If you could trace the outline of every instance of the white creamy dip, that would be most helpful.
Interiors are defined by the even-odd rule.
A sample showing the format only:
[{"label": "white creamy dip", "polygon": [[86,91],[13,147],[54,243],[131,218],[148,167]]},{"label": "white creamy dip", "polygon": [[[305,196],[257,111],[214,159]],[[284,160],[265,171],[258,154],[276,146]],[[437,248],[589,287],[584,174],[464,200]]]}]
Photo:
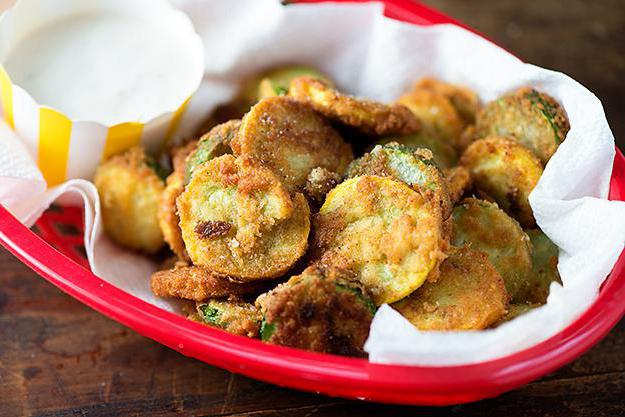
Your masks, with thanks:
[{"label": "white creamy dip", "polygon": [[113,124],[130,121],[145,122],[167,111],[173,111],[193,92],[199,83],[198,72],[202,59],[188,35],[180,33],[178,29],[129,15],[111,13],[105,14],[100,13],[74,15],[55,20],[25,36],[12,47],[3,63],[13,82],[23,88],[40,104],[56,108],[72,119],[96,121],[106,124]]}]

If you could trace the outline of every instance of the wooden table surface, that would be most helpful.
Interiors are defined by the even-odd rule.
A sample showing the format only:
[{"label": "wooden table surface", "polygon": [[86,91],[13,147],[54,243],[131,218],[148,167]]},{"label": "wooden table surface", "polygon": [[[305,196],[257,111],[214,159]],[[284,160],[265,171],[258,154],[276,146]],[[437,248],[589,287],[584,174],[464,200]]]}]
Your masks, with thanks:
[{"label": "wooden table surface", "polygon": [[[0,416],[42,415],[49,416],[132,416],[214,415],[229,416],[409,416],[419,414],[441,416],[453,415],[464,416],[501,415],[508,416],[625,416],[625,321],[621,321],[608,337],[576,361],[551,375],[498,398],[461,406],[441,408],[400,407],[349,401],[293,391],[254,381],[187,358],[133,332],[93,311],[47,283],[0,248]],[[625,144],[625,120],[622,116],[625,100],[625,3],[621,0],[584,1],[580,0],[429,0],[430,4],[467,23],[527,61],[566,72],[591,89],[602,99],[615,134],[621,145]],[[0,0],[0,6],[9,2]]]}]

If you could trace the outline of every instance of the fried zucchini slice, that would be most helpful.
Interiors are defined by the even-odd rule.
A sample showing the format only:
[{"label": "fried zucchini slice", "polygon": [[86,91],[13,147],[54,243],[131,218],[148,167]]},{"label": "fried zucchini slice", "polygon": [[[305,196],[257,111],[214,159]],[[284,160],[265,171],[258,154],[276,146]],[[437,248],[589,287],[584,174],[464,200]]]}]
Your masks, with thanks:
[{"label": "fried zucchini slice", "polygon": [[237,155],[250,155],[259,160],[279,176],[289,191],[300,191],[305,186],[307,178],[312,169],[321,167],[333,172],[343,173],[353,157],[351,149],[325,119],[305,104],[288,97],[271,97],[262,100],[257,104],[244,116],[239,133],[232,143],[232,148]]},{"label": "fried zucchini slice", "polygon": [[509,304],[506,314],[497,321],[490,327],[497,327],[502,324],[510,321],[540,306],[540,304],[518,303],[514,304]]},{"label": "fried zucchini slice", "polygon": [[414,133],[420,130],[421,122],[403,105],[389,105],[373,101],[361,99],[343,94],[333,89],[320,80],[305,76],[296,78],[290,84],[289,95],[312,106],[318,112],[333,120],[358,129],[368,134],[373,135],[405,134]]},{"label": "fried zucchini slice", "polygon": [[533,212],[528,200],[529,195],[536,185],[543,171],[540,161],[529,149],[515,141],[507,138],[492,136],[475,142],[469,146],[460,159],[460,164],[469,170],[476,188],[493,198],[501,208],[514,217],[525,227],[533,227],[535,223]]},{"label": "fried zucchini slice", "polygon": [[170,297],[179,298],[196,301],[204,301],[210,298],[217,298],[235,296],[241,296],[249,294],[257,293],[263,290],[267,286],[262,282],[236,282],[226,277],[217,275],[206,268],[201,266],[178,265],[171,269],[158,271],[152,274],[150,283],[152,292],[156,295],[162,297]]},{"label": "fried zucchini slice", "polygon": [[199,140],[192,140],[187,143],[180,146],[174,147],[171,151],[171,159],[173,171],[177,171],[184,174],[186,164],[186,160],[189,155],[194,152],[198,145]]},{"label": "fried zucchini slice", "polygon": [[159,201],[158,220],[164,240],[180,261],[189,262],[182,238],[176,206],[176,199],[181,194],[184,189],[183,177],[185,170],[186,160],[189,155],[194,152],[198,145],[198,141],[192,141],[184,145],[174,148],[171,156],[173,168],[173,172],[167,177],[165,190],[161,194]]},{"label": "fried zucchini slice", "polygon": [[188,184],[193,174],[194,169],[199,165],[214,158],[227,154],[232,153],[231,147],[231,143],[236,136],[241,125],[241,120],[231,120],[214,127],[207,133],[201,137],[194,151],[188,155],[185,162],[184,171],[184,185]]},{"label": "fried zucchini slice", "polygon": [[413,149],[423,148],[428,149],[432,152],[434,161],[442,169],[454,167],[458,161],[458,155],[454,148],[443,140],[435,136],[435,135],[424,132],[418,132],[420,133],[398,136],[392,136],[386,137],[378,141],[377,144],[384,145],[391,142],[395,142]]},{"label": "fried zucchini slice", "polygon": [[419,287],[431,273],[435,272],[446,248],[442,227],[442,210],[437,202],[429,199],[405,184],[386,177],[364,175],[343,182],[329,193],[319,213],[314,216],[315,232],[313,242],[314,256],[321,258],[323,254],[335,258],[342,267],[355,271],[359,280],[371,293],[376,305],[398,301]]},{"label": "fried zucchini slice", "polygon": [[353,161],[350,165],[346,174],[348,178],[364,175],[371,175],[394,178],[420,190],[421,194],[438,202],[442,208],[443,218],[447,218],[451,212],[452,206],[449,193],[448,182],[441,172],[434,163],[431,152],[423,149],[414,151],[410,148],[394,142],[383,145],[376,145],[371,152]]},{"label": "fried zucchini slice", "polygon": [[363,346],[368,336],[370,324],[375,312],[375,306],[367,292],[352,276],[343,272],[328,271],[318,266],[310,266],[300,275],[292,277],[288,282],[279,286],[263,296],[259,302],[263,316],[261,331],[262,340],[271,343],[319,352],[350,356],[365,356]]},{"label": "fried zucchini slice", "polygon": [[533,229],[531,230],[526,230],[532,245],[532,269],[527,278],[526,285],[515,297],[515,301],[520,302],[536,304],[542,304],[546,303],[549,293],[551,281],[561,283],[560,275],[557,268],[559,251],[558,247],[539,229]]},{"label": "fried zucchini slice", "polygon": [[197,167],[189,184],[177,200],[177,205],[183,237],[187,251],[194,264],[204,266],[216,273],[246,280],[250,280],[275,277],[287,271],[305,252],[310,228],[310,211],[304,196],[298,192],[292,197],[276,175],[253,158],[246,156],[223,155]]},{"label": "fried zucchini slice", "polygon": [[565,111],[559,103],[547,94],[539,92],[529,87],[525,87],[489,103],[477,115],[475,138],[482,138],[495,135],[511,137],[530,149],[539,157],[545,165],[565,138],[570,129],[570,125]]},{"label": "fried zucchini slice", "polygon": [[182,172],[175,170],[167,179],[165,188],[160,197],[157,215],[158,219],[158,223],[165,241],[177,257],[181,260],[189,262],[189,258],[186,252],[179,223],[179,217],[177,213],[176,200],[180,194],[184,191],[183,176]]},{"label": "fried zucchini slice", "polygon": [[267,71],[262,77],[257,86],[257,102],[268,97],[287,95],[289,90],[290,84],[293,79],[303,76],[307,76],[321,80],[329,86],[333,85],[329,78],[314,68],[303,66],[287,66]]},{"label": "fried zucchini slice", "polygon": [[471,174],[464,166],[455,166],[457,167],[450,168],[443,171],[448,183],[450,199],[452,204],[458,203],[467,190],[472,187],[472,179]]},{"label": "fried zucchini slice", "polygon": [[256,307],[252,304],[246,302],[235,300],[229,300],[212,299],[202,303],[197,303],[197,313],[202,322],[211,326],[219,328],[233,334],[254,338],[258,336],[260,328],[262,316]]},{"label": "fried zucchini slice", "polygon": [[405,299],[393,304],[394,308],[420,330],[458,331],[465,330],[479,330],[487,328],[501,318],[506,312],[508,297],[502,278],[484,253],[464,247],[452,251],[448,258],[442,262],[438,279],[434,282],[427,282]]},{"label": "fried zucchini slice", "polygon": [[465,123],[447,97],[435,91],[421,89],[423,90],[415,90],[400,97],[396,102],[407,107],[422,123],[424,132],[440,139],[457,149],[463,149],[464,145],[459,140],[465,127]]},{"label": "fried zucchini slice", "polygon": [[423,78],[414,87],[415,90],[428,90],[436,92],[443,95],[448,98],[461,117],[467,125],[475,123],[476,115],[480,107],[479,99],[476,93],[470,89],[462,86],[448,83],[432,78]]},{"label": "fried zucchini slice", "polygon": [[503,279],[507,290],[514,302],[518,293],[526,284],[527,276],[531,269],[531,246],[530,239],[517,222],[500,209],[493,203],[473,198],[467,198],[454,208],[452,213],[453,227],[451,243],[457,247],[468,246],[472,249],[484,252]]},{"label": "fried zucchini slice", "polygon": [[165,187],[164,179],[162,179],[163,171],[153,159],[147,156],[141,147],[134,147],[121,154],[115,156],[100,164],[95,175],[94,182],[97,188],[100,199],[103,226],[106,233],[113,241],[127,248],[148,253],[155,253],[163,246],[164,242],[158,219],[159,198]]}]

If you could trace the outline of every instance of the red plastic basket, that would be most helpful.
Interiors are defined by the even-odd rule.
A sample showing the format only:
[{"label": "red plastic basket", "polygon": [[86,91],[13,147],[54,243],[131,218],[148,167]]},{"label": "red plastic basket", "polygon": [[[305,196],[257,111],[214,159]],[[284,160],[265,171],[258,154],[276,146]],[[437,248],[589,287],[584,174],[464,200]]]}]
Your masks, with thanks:
[{"label": "red plastic basket", "polygon": [[[213,365],[278,385],[337,396],[386,402],[427,405],[457,404],[495,396],[551,372],[576,358],[605,336],[625,312],[625,258],[622,254],[593,305],[571,325],[553,337],[533,347],[506,357],[473,365],[437,367],[378,365],[364,360],[312,353],[263,343],[259,341],[229,334],[222,331],[195,323],[146,303],[109,284],[88,271],[80,251],[81,237],[75,233],[82,228],[80,210],[72,208],[63,208],[54,212],[47,211],[37,225],[39,236],[21,224],[4,208],[0,206],[0,242],[26,264],[55,286],[98,311],[144,335],[187,355]],[[386,16],[421,25],[457,22],[425,6],[406,0],[386,0]],[[617,150],[610,190],[610,200],[625,200],[625,157]]]}]

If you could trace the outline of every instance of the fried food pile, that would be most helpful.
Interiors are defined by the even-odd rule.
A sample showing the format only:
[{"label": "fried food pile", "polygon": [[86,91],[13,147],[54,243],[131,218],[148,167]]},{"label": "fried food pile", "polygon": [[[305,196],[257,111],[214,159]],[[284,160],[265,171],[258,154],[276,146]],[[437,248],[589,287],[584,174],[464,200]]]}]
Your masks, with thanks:
[{"label": "fried food pile", "polygon": [[564,109],[552,98],[531,88],[522,88],[481,106],[477,94],[466,88],[433,79],[424,79],[390,105],[359,98],[338,91],[328,78],[315,69],[297,66],[274,69],[247,82],[238,98],[212,115],[213,126],[203,136],[171,151],[168,174],[138,146],[100,164],[95,180],[101,200],[104,228],[111,239],[124,247],[156,256],[173,258],[167,267],[151,276],[151,288],[157,296],[185,299],[194,305],[189,318],[235,334],[259,338],[266,342],[320,352],[362,357],[372,318],[380,304],[388,303],[422,331],[480,330],[499,325],[546,302],[551,282],[560,282],[557,266],[558,248],[538,229],[528,199],[546,164],[570,129]]}]

